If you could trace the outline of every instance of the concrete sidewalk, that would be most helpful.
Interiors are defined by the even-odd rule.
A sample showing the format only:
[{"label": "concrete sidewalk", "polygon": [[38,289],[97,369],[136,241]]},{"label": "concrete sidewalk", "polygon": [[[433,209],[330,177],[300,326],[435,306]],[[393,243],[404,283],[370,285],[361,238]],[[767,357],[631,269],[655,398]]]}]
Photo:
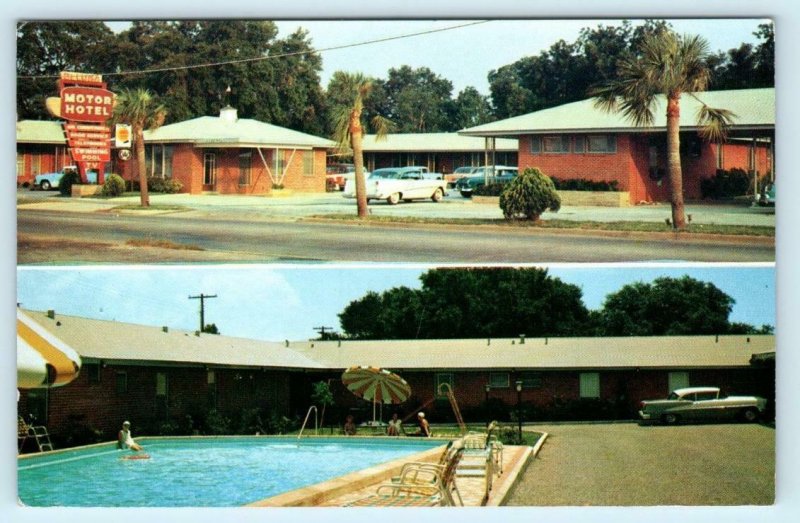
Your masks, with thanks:
[{"label": "concrete sidewalk", "polygon": [[[176,206],[202,215],[233,218],[247,216],[266,218],[299,219],[316,215],[355,213],[355,200],[343,198],[340,193],[293,193],[279,196],[151,194],[150,201],[153,206]],[[473,219],[503,219],[502,212],[497,205],[476,203],[451,193],[442,203],[428,201],[404,203],[392,206],[382,202],[370,202],[370,211],[375,216],[413,216],[423,218]],[[542,219],[607,222],[628,221],[663,222],[671,216],[670,204],[655,204],[621,208],[599,207],[564,207],[557,213],[547,212],[542,215]],[[686,211],[692,224],[745,225],[775,227],[775,209],[729,204],[704,204],[687,204]],[[62,212],[106,212],[118,206],[138,205],[140,198],[136,195],[108,199],[88,198],[69,198],[46,194],[30,194],[22,190],[18,195],[18,210],[50,210]]]}]

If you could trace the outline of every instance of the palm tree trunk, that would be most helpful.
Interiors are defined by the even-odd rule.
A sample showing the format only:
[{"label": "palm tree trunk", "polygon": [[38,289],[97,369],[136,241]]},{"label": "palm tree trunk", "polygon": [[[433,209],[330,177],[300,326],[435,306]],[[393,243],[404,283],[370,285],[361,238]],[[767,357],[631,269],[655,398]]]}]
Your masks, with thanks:
[{"label": "palm tree trunk", "polygon": [[666,120],[667,118],[667,165],[671,196],[672,223],[674,229],[682,230],[686,227],[680,151],[680,106],[679,102],[680,94],[668,96]]},{"label": "palm tree trunk", "polygon": [[353,158],[355,170],[355,180],[357,207],[357,214],[359,218],[364,218],[368,216],[368,209],[366,193],[366,185],[364,176],[363,161],[363,151],[362,144],[363,132],[360,121],[361,117],[360,111],[353,110],[350,115],[350,129],[351,145],[353,153]]},{"label": "palm tree trunk", "polygon": [[140,191],[140,202],[142,207],[149,207],[149,197],[147,183],[145,156],[145,150],[143,136],[143,131],[141,126],[135,126],[134,133],[135,137],[135,141],[134,145],[135,149],[137,168],[139,177]]}]

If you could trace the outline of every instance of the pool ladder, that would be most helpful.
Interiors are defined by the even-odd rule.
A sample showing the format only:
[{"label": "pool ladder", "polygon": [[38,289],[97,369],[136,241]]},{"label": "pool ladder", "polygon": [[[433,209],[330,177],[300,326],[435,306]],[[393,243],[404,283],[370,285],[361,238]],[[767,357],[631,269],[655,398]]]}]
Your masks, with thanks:
[{"label": "pool ladder", "polygon": [[298,439],[300,439],[305,429],[310,417],[312,410],[314,413],[314,425],[315,435],[318,435],[318,411],[316,406],[312,405],[308,410],[304,421],[300,431],[298,435]]}]

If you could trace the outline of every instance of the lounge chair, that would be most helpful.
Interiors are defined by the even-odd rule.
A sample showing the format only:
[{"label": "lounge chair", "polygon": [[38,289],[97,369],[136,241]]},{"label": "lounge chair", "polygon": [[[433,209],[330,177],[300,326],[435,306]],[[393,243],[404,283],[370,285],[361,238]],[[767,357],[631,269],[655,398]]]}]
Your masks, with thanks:
[{"label": "lounge chair", "polygon": [[457,471],[457,477],[484,477],[484,496],[481,504],[488,502],[489,494],[493,487],[493,479],[495,474],[500,475],[502,471],[502,456],[503,450],[501,442],[497,441],[494,432],[497,427],[497,422],[492,422],[487,428],[486,432],[467,434],[464,438],[464,456]]},{"label": "lounge chair", "polygon": [[[398,481],[381,485],[377,489],[375,494],[359,499],[345,506],[352,507],[450,506],[457,506],[456,501],[463,506],[463,501],[455,483],[455,472],[463,454],[462,442],[458,441],[452,445],[443,465],[428,463],[409,463],[404,466]],[[455,492],[456,498],[452,497]]]},{"label": "lounge chair", "polygon": [[40,452],[47,450],[54,450],[46,427],[42,426],[28,425],[21,416],[18,416],[18,452],[21,452],[27,439],[30,438],[34,439]]}]

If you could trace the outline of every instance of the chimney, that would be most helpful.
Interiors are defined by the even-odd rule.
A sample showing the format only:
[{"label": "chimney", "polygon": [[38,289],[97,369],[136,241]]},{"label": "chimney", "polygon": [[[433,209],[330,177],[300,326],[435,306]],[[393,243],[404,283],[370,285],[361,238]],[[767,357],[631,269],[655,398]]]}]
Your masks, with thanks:
[{"label": "chimney", "polygon": [[238,120],[237,109],[229,105],[227,105],[220,110],[220,119],[229,122],[235,122]]},{"label": "chimney", "polygon": [[162,326],[162,332],[167,333],[168,333],[169,329],[168,326]]},{"label": "chimney", "polygon": [[47,311],[47,317],[50,319],[55,319],[55,310],[51,310],[53,309]]}]

